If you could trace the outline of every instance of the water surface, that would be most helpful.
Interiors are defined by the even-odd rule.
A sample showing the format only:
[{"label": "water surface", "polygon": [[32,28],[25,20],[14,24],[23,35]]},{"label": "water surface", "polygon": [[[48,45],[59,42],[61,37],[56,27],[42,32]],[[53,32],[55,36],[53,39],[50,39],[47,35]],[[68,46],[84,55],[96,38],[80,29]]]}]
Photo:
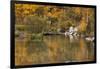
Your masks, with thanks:
[{"label": "water surface", "polygon": [[55,63],[62,63],[77,62],[92,61],[94,61],[94,46],[93,42],[87,41],[83,38],[72,38],[66,37],[62,35],[53,35],[49,36],[43,36],[43,40],[38,41],[26,40],[18,40],[18,38],[15,42],[15,64],[18,65],[29,65],[40,64]]}]

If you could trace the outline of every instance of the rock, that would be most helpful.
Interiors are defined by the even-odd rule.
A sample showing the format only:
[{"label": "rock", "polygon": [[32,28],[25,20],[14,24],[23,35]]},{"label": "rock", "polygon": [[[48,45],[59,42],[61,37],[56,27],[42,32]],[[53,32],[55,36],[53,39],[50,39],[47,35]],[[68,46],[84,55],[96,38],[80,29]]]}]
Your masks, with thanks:
[{"label": "rock", "polygon": [[94,37],[86,37],[85,39],[88,41],[94,41]]}]

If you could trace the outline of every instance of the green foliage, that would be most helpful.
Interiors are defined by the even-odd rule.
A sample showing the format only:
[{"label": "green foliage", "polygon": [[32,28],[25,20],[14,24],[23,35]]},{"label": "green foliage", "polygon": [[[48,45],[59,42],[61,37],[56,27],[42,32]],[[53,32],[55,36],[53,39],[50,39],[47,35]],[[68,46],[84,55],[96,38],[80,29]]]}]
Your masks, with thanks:
[{"label": "green foliage", "polygon": [[29,16],[25,19],[27,19],[27,24],[30,26],[26,29],[32,33],[38,33],[42,32],[45,27],[44,27],[46,22],[43,18],[36,16]]},{"label": "green foliage", "polygon": [[36,40],[36,41],[44,39],[43,38],[43,34],[41,33],[37,34],[32,34],[31,36],[31,40]]}]

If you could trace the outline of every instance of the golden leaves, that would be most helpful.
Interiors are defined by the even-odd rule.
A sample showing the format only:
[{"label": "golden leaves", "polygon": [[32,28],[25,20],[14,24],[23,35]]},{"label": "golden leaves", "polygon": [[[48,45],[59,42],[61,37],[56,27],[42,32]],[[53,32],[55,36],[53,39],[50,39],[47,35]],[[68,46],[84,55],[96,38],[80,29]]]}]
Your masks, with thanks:
[{"label": "golden leaves", "polygon": [[81,12],[81,8],[80,7],[76,7],[75,9],[74,7],[74,11],[76,14],[80,14]]}]

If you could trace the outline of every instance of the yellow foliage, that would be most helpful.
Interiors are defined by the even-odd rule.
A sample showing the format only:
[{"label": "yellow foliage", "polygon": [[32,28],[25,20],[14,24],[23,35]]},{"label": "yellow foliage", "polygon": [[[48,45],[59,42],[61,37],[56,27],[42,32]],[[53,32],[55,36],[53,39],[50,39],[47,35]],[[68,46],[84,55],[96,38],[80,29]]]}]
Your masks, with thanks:
[{"label": "yellow foliage", "polygon": [[[31,14],[32,16],[31,12],[35,12],[36,9],[40,7],[40,5],[34,5],[30,4],[32,5],[28,4],[15,4],[15,10],[16,16],[19,15],[19,16],[22,15],[28,15],[26,14],[30,15]],[[20,11],[21,10],[23,11]]]},{"label": "yellow foliage", "polygon": [[79,28],[79,31],[82,32],[86,31],[87,24],[84,17],[83,17],[78,28]]},{"label": "yellow foliage", "polygon": [[80,14],[81,12],[81,8],[77,7],[75,8],[74,9],[74,10],[76,14]]}]

